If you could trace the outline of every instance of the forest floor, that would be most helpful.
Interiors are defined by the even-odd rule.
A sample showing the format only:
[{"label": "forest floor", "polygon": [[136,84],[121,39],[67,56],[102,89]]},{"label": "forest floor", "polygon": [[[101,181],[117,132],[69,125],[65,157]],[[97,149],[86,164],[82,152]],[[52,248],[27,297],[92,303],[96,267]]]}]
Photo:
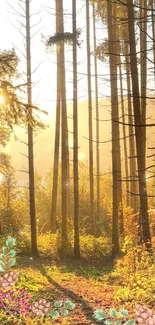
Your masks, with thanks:
[{"label": "forest floor", "polygon": [[103,309],[127,307],[130,315],[134,314],[132,307],[118,304],[114,299],[115,284],[113,279],[110,283],[109,280],[109,276],[113,269],[113,265],[108,261],[101,265],[90,264],[73,260],[67,261],[56,261],[39,258],[34,260],[28,256],[26,257],[20,257],[18,261],[18,270],[21,275],[21,285],[27,290],[31,291],[32,296],[36,299],[44,298],[52,302],[59,300],[70,300],[76,304],[76,308],[65,318],[61,318],[52,321],[52,324],[85,325],[100,324],[94,320],[92,316],[96,308],[103,308]]}]

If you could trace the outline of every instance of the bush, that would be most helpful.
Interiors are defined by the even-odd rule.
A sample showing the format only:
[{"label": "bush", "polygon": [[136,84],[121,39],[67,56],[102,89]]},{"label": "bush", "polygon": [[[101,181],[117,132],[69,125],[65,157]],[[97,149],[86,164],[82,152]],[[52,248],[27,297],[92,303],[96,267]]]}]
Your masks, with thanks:
[{"label": "bush", "polygon": [[105,237],[94,238],[93,236],[89,235],[86,236],[81,236],[80,239],[81,251],[81,255],[84,259],[96,261],[101,261],[111,253],[111,240]]},{"label": "bush", "polygon": [[132,241],[130,241],[129,237],[124,240],[128,242],[128,249],[124,257],[117,259],[114,272],[112,273],[115,278],[115,283],[120,286],[115,292],[115,299],[120,302],[130,301],[137,302],[147,303],[152,306],[155,302],[155,276],[154,269],[155,257],[154,252],[152,255],[146,251],[146,249],[142,246],[138,246],[132,245]]},{"label": "bush", "polygon": [[[45,234],[38,234],[38,250],[40,255],[47,257],[59,257],[63,258],[68,257],[73,257],[74,236],[73,232],[69,232],[69,243],[67,248],[62,247],[61,238],[61,234],[58,230],[56,234],[51,234],[49,231]],[[100,237],[96,238],[90,235],[82,235],[80,237],[81,257],[87,260],[98,261],[102,261],[103,259],[111,254],[111,240],[105,236]],[[20,251],[25,253],[25,251],[30,250],[30,236],[29,232],[26,227],[23,233],[18,239]]]}]

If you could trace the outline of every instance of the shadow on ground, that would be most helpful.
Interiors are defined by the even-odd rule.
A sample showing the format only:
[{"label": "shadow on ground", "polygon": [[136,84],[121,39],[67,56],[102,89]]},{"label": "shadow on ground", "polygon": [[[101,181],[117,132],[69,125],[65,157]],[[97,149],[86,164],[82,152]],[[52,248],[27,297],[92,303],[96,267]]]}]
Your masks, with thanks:
[{"label": "shadow on ground", "polygon": [[[91,324],[100,324],[97,321],[96,322],[92,316],[94,311],[83,299],[83,298],[76,294],[71,290],[63,287],[54,280],[53,280],[51,276],[49,276],[44,266],[42,264],[39,269],[42,275],[46,277],[50,284],[51,284],[58,290],[66,295],[76,303],[81,304],[81,305],[83,312],[88,319],[93,323]],[[81,323],[81,325],[84,325],[84,323]],[[77,324],[80,325],[80,323]]]}]

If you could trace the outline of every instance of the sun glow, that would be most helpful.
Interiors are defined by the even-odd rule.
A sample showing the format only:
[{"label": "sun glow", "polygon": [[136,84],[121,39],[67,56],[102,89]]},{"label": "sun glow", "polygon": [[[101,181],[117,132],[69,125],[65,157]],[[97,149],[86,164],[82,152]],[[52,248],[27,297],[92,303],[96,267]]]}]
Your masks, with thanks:
[{"label": "sun glow", "polygon": [[85,160],[86,158],[86,154],[82,152],[80,152],[79,155],[79,160]]},{"label": "sun glow", "polygon": [[4,176],[1,172],[0,175],[0,183],[2,183]]},{"label": "sun glow", "polygon": [[4,96],[0,95],[0,105],[5,103],[5,99]]}]

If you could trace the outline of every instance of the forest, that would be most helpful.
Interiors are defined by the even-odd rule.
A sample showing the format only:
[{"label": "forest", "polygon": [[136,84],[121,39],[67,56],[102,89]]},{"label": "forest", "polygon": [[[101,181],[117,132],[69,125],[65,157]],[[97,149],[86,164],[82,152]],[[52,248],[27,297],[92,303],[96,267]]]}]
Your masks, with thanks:
[{"label": "forest", "polygon": [[80,325],[104,324],[109,325],[155,325],[155,146],[154,142],[155,114],[155,0],[15,0],[1,1],[0,8],[1,47],[0,52],[0,325],[39,325],[43,324]]}]

